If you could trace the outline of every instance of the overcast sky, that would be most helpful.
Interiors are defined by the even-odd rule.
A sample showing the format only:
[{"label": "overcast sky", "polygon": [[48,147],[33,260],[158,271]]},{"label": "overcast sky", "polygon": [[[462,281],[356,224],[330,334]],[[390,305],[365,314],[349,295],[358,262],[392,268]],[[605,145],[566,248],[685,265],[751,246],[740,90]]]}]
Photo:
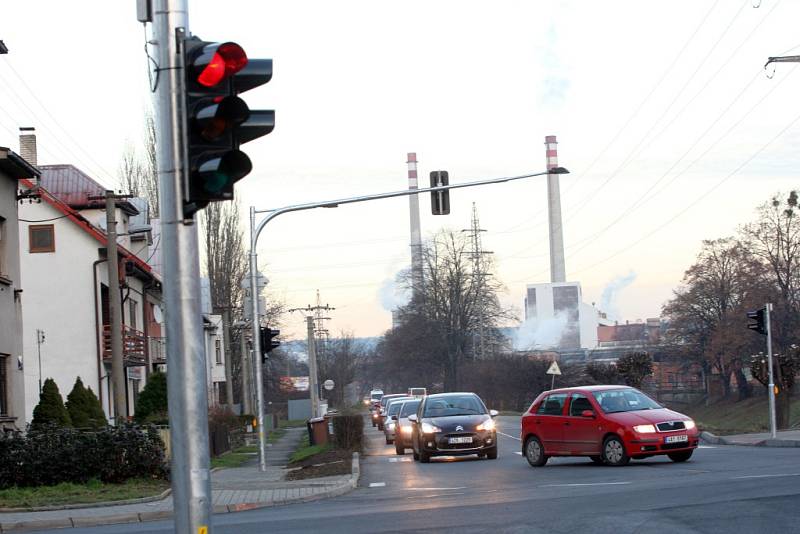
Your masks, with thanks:
[{"label": "overcast sky", "polygon": [[[754,216],[754,208],[777,192],[797,187],[796,171],[800,158],[800,78],[793,63],[762,69],[768,56],[800,54],[800,2],[767,0],[693,0],[666,2],[528,1],[215,1],[189,1],[191,32],[206,40],[234,40],[253,58],[274,58],[273,81],[243,95],[251,108],[276,109],[275,132],[245,146],[255,170],[238,184],[244,222],[249,205],[265,208],[407,188],[406,153],[417,152],[422,184],[431,170],[448,169],[451,183],[545,170],[544,136],[557,135],[560,163],[572,172],[561,180],[567,279],[581,282],[585,302],[599,302],[612,286],[620,288],[609,304],[623,321],[656,317],[700,249],[701,240],[727,236]],[[142,25],[135,20],[135,1],[5,0],[0,31],[10,54],[0,57],[0,145],[18,149],[18,126],[37,127],[40,164],[72,163],[108,186],[115,186],[121,154],[126,142],[141,143],[143,112],[151,105]],[[408,199],[401,198],[281,216],[263,231],[258,252],[271,291],[293,307],[314,303],[319,288],[322,301],[335,307],[328,329],[353,331],[357,336],[378,335],[391,325],[381,297],[397,272],[409,263]],[[498,275],[508,288],[503,301],[521,310],[525,284],[549,281],[545,179],[452,191],[450,216],[430,216],[428,197],[421,197],[423,234],[469,227],[473,202],[478,208],[485,249],[494,252]],[[297,315],[283,325],[285,333],[303,335],[303,319]]]}]

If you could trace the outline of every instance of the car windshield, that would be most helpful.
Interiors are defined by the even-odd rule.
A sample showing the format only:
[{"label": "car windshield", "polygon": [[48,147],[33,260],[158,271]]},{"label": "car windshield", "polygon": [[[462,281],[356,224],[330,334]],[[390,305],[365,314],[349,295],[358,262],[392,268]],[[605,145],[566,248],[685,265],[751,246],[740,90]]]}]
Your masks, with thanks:
[{"label": "car windshield", "polygon": [[380,399],[383,395],[382,393],[372,393],[371,398],[372,400],[376,400]]},{"label": "car windshield", "polygon": [[400,413],[400,417],[406,417],[411,414],[416,412],[419,405],[421,401],[411,401],[403,403]]},{"label": "car windshield", "polygon": [[400,402],[396,401],[390,404],[387,409],[387,414],[390,415],[394,415],[398,414],[404,402]]},{"label": "car windshield", "polygon": [[624,389],[622,390],[611,390],[594,392],[593,394],[604,413],[613,413],[663,408],[663,407],[644,394],[636,390],[630,389]]},{"label": "car windshield", "polygon": [[429,399],[425,406],[424,417],[436,417],[466,415],[482,414],[485,413],[485,409],[481,401],[475,395],[465,395],[461,396],[449,396]]}]

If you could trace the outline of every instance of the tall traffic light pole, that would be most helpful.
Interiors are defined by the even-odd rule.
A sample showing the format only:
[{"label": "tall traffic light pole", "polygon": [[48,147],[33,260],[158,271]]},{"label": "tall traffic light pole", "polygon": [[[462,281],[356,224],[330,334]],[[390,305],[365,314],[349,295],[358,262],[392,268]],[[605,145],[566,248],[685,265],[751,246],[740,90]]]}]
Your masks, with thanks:
[{"label": "tall traffic light pole", "polygon": [[193,219],[184,219],[184,186],[187,180],[186,112],[183,97],[185,90],[183,55],[184,38],[188,33],[188,0],[152,0],[152,27],[156,53],[155,85],[157,128],[157,161],[161,210],[165,311],[168,363],[168,404],[172,458],[171,473],[176,533],[210,533],[212,501],[209,464],[208,415],[208,402],[206,390],[206,369],[201,314],[197,228]]},{"label": "tall traffic light pole", "polygon": [[771,322],[770,317],[772,309],[772,303],[767,303],[764,308],[765,312],[766,327],[768,358],[768,370],[769,378],[768,382],[769,396],[770,424],[771,437],[776,439],[776,423],[775,400],[775,389],[773,369],[772,341],[771,328]]},{"label": "tall traffic light pole", "polygon": [[747,324],[748,328],[758,333],[766,336],[767,340],[768,364],[768,391],[769,407],[770,429],[772,438],[776,438],[775,390],[773,370],[772,344],[771,323],[770,317],[772,309],[772,303],[767,303],[763,308],[756,310],[747,312],[747,317],[755,322]]}]

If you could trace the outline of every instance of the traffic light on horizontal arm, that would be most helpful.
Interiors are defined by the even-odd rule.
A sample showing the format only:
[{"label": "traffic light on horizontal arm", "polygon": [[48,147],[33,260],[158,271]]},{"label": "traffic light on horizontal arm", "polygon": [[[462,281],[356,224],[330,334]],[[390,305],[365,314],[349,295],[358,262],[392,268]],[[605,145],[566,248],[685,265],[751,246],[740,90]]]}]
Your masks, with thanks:
[{"label": "traffic light on horizontal arm", "polygon": [[236,42],[212,43],[193,37],[184,42],[184,66],[185,74],[184,101],[186,116],[186,142],[188,150],[188,167],[184,193],[184,217],[189,218],[212,202],[233,199],[234,183],[251,172],[252,164],[249,157],[239,149],[241,144],[270,133],[274,127],[274,110],[250,110],[238,94],[267,83],[272,77],[272,59],[249,60],[244,50]]},{"label": "traffic light on horizontal arm", "polygon": [[[449,190],[431,192],[431,206],[433,215],[446,215],[450,213],[449,194]],[[430,187],[437,187],[449,185],[449,176],[447,171],[432,171],[430,174]]]}]

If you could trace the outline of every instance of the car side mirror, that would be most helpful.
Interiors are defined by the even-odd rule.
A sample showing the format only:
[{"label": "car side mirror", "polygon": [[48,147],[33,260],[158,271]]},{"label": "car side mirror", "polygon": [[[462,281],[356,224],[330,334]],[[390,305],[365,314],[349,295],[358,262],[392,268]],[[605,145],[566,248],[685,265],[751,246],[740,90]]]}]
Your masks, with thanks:
[{"label": "car side mirror", "polygon": [[412,414],[408,416],[408,420],[413,423],[416,423],[418,419],[416,414]]},{"label": "car side mirror", "polygon": [[493,418],[500,414],[499,413],[497,410],[489,410],[489,415]]},{"label": "car side mirror", "polygon": [[582,417],[590,418],[594,418],[594,412],[591,410],[583,410],[581,414]]},{"label": "car side mirror", "polygon": [[397,421],[398,418],[397,415],[392,415],[391,418],[393,421]]}]

